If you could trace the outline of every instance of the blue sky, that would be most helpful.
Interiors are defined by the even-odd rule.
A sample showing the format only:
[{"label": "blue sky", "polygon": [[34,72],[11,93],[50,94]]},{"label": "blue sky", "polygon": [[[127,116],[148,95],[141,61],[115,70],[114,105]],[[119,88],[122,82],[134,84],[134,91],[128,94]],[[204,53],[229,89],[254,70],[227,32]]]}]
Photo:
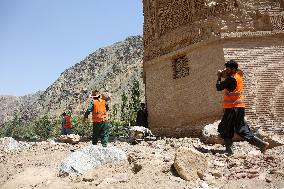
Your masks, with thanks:
[{"label": "blue sky", "polygon": [[14,95],[19,96],[33,93],[39,90],[44,90],[55,81],[64,70],[81,61],[89,54],[93,52],[98,48],[110,45],[115,42],[122,40],[131,35],[143,35],[143,9],[142,0],[0,0],[0,95]]}]

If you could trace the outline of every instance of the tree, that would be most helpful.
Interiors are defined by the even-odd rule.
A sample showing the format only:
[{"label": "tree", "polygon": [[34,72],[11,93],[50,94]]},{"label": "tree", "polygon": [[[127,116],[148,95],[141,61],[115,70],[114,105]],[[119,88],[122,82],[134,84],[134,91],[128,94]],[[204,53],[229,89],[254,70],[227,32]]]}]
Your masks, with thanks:
[{"label": "tree", "polygon": [[33,123],[33,125],[36,135],[40,137],[42,139],[49,139],[47,138],[51,137],[52,132],[56,126],[57,124],[57,123],[52,121],[47,115],[42,116],[44,117],[40,117],[36,119]]},{"label": "tree", "polygon": [[130,112],[129,111],[130,115],[130,121],[131,125],[135,125],[136,121],[136,115],[140,108],[140,102],[141,104],[140,97],[140,88],[139,81],[135,79],[134,79],[132,83],[131,93],[131,97],[129,105],[130,107],[129,106]]},{"label": "tree", "polygon": [[116,121],[118,116],[118,104],[114,104],[111,111],[110,118],[111,120]]},{"label": "tree", "polygon": [[91,119],[87,119],[87,120],[86,124],[82,124],[82,122],[84,115],[82,114],[77,114],[79,115],[75,115],[71,116],[72,129],[71,129],[73,134],[77,134],[86,139],[91,138],[92,132],[92,124],[90,120]]},{"label": "tree", "polygon": [[121,111],[121,121],[125,124],[129,124],[129,107],[128,98],[125,92],[123,92],[123,94],[121,96],[122,100]]}]

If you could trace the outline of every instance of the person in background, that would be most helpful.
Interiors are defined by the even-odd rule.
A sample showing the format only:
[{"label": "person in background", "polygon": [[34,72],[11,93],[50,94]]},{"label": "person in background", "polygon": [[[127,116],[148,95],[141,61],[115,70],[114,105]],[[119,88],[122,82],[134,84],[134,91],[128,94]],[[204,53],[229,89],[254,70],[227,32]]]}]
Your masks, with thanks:
[{"label": "person in background", "polygon": [[64,111],[62,114],[62,118],[61,122],[62,128],[61,134],[63,135],[67,135],[71,134],[71,130],[72,126],[70,118],[70,116],[68,116]]},{"label": "person in background", "polygon": [[[225,151],[229,154],[233,154],[232,145],[233,144],[232,139],[235,133],[236,133],[251,144],[258,147],[264,154],[269,144],[269,143],[265,142],[254,135],[251,131],[248,124],[245,120],[245,111],[244,94],[243,96],[244,90],[244,86],[243,82],[242,73],[238,68],[238,64],[235,60],[231,60],[225,63],[226,70],[218,70],[217,74],[218,78],[217,80],[216,87],[217,91],[221,91],[224,90],[224,98],[223,103],[224,113],[221,121],[218,127],[218,131],[224,140],[225,145],[226,149]],[[225,79],[221,82],[222,74]]]},{"label": "person in background", "polygon": [[91,96],[90,95],[91,100],[87,109],[84,115],[83,122],[83,124],[85,124],[89,114],[92,112],[93,131],[92,138],[92,143],[93,145],[97,145],[99,138],[101,139],[101,143],[103,147],[107,147],[109,136],[110,123],[108,115],[108,110],[109,110],[107,102],[108,100],[109,102],[110,98],[100,94],[101,93],[97,90],[93,90]]},{"label": "person in background", "polygon": [[148,128],[148,115],[145,103],[141,103],[140,106],[140,110],[137,112],[136,123],[137,126],[142,126],[146,128]]}]

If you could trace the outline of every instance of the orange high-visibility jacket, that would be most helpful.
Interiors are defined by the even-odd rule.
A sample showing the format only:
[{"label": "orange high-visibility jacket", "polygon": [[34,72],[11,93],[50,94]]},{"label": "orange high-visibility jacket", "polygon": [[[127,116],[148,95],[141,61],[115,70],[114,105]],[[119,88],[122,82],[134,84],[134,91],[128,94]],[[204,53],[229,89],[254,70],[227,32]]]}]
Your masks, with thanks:
[{"label": "orange high-visibility jacket", "polygon": [[95,100],[94,99],[93,104],[92,119],[95,123],[104,121],[108,120],[108,118],[106,108],[106,101],[102,99],[98,99],[100,100]]},{"label": "orange high-visibility jacket", "polygon": [[66,122],[63,126],[63,128],[71,128],[72,127],[70,117],[66,115],[64,118],[65,118]]},{"label": "orange high-visibility jacket", "polygon": [[237,73],[231,76],[234,77],[237,83],[237,85],[234,91],[233,92],[229,92],[226,88],[224,91],[224,98],[223,107],[226,108],[241,107],[245,107],[243,92],[244,90],[242,77]]}]

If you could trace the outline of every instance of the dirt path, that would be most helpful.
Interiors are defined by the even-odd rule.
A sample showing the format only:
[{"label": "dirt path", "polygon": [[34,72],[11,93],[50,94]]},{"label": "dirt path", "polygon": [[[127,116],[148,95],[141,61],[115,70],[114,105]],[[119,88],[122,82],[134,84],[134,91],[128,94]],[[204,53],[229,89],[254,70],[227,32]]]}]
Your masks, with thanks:
[{"label": "dirt path", "polygon": [[[91,143],[81,143],[74,145],[50,142],[33,143],[29,143],[28,146],[20,150],[10,152],[0,151],[0,188],[10,189],[19,188],[38,188],[42,189],[51,188],[153,188],[226,188],[230,189],[245,188],[256,188],[260,189],[265,188],[284,188],[284,148],[283,146],[268,150],[267,154],[263,155],[256,149],[245,142],[236,143],[235,148],[236,153],[232,156],[228,157],[221,153],[224,148],[220,145],[207,146],[203,144],[197,139],[183,138],[185,139],[167,139],[151,142],[143,142],[137,145],[130,145],[124,142],[116,142],[110,143],[110,146],[115,146],[127,152],[132,158],[136,158],[136,163],[123,162],[119,164],[108,164],[91,171],[82,176],[76,177],[58,177],[58,167],[64,158],[74,151],[90,144]],[[203,179],[194,183],[181,179],[175,171],[172,165],[174,160],[176,149],[181,146],[186,147],[191,147],[195,146],[200,151],[209,159],[210,165]]]}]

